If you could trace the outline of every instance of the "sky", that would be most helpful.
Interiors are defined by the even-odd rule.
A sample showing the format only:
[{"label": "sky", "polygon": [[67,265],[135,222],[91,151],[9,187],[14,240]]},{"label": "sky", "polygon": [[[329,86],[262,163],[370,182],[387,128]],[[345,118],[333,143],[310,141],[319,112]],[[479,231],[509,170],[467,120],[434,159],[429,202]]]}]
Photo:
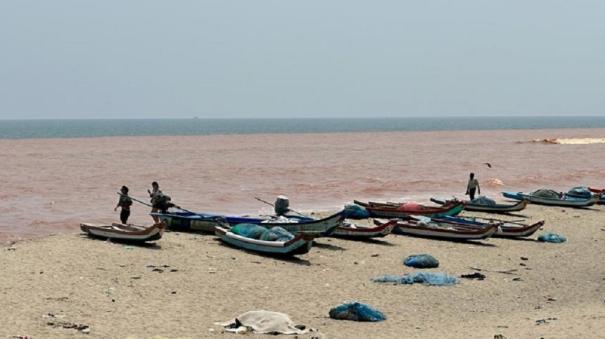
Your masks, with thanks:
[{"label": "sky", "polygon": [[521,0],[493,1],[477,0],[375,1],[339,0],[324,1],[253,0],[179,1],[0,0],[0,119],[41,118],[249,118],[362,117],[533,115],[605,115],[605,0]]}]

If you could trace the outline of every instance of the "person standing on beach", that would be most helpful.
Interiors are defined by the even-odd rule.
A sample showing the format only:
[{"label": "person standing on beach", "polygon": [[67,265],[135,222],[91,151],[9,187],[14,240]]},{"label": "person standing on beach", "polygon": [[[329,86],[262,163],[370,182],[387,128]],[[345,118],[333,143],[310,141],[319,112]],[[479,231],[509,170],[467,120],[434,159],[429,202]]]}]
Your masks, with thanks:
[{"label": "person standing on beach", "polygon": [[481,194],[480,192],[480,188],[478,180],[474,177],[474,173],[470,173],[469,181],[468,182],[467,186],[466,195],[469,195],[471,201],[475,199],[475,193]]},{"label": "person standing on beach", "polygon": [[133,203],[131,198],[128,196],[129,188],[123,185],[120,191],[121,193],[118,203],[114,209],[116,212],[118,207],[121,207],[120,218],[122,224],[127,224],[127,221],[130,215],[130,207]]},{"label": "person standing on beach", "polygon": [[[171,207],[179,207],[174,204],[170,202],[171,198],[163,193],[159,188],[159,184],[155,180],[152,184],[152,191],[148,190],[149,196],[150,194],[152,208],[151,213],[155,213],[159,212],[163,213],[167,213],[167,210]],[[159,223],[160,221],[159,217],[155,215],[151,215],[155,223]]]}]

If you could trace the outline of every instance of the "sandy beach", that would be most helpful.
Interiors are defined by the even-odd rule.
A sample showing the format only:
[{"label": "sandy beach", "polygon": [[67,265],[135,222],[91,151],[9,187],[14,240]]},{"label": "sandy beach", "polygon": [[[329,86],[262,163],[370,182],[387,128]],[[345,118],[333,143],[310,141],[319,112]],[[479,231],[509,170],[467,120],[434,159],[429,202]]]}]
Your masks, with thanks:
[{"label": "sandy beach", "polygon": [[[156,336],[167,338],[238,338],[236,334],[225,333],[213,323],[228,320],[246,311],[263,309],[287,313],[294,321],[318,330],[300,337],[343,338],[493,338],[497,333],[509,338],[539,338],[604,337],[605,329],[605,229],[602,206],[584,210],[530,205],[524,212],[533,221],[545,219],[547,224],[538,234],[548,231],[565,235],[569,240],[562,244],[538,243],[532,239],[524,240],[490,239],[479,242],[450,242],[391,235],[377,241],[359,242],[321,237],[308,254],[289,260],[261,256],[222,245],[215,236],[169,232],[155,246],[141,247],[90,239],[80,234],[70,233],[16,242],[0,250],[0,262],[3,273],[0,279],[0,317],[2,324],[0,336],[28,335],[34,338],[150,338]],[[462,279],[459,285],[447,287],[377,284],[369,280],[381,274],[399,274],[415,271],[402,265],[403,257],[419,253],[430,253],[441,261],[438,270],[457,276],[481,270],[487,277],[484,281]],[[362,323],[329,319],[327,315],[330,308],[349,300],[357,300],[372,305],[385,313],[388,319],[378,323]],[[59,321],[89,326],[90,334],[47,324]]]}]

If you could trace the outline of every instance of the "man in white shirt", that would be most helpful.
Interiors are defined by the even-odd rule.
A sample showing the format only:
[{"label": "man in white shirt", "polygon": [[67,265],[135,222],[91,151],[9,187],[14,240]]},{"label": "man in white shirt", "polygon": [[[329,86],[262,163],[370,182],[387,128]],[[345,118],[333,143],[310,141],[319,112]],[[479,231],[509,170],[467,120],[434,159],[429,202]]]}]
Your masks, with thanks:
[{"label": "man in white shirt", "polygon": [[471,201],[475,199],[475,195],[476,191],[480,196],[480,188],[478,180],[474,177],[474,173],[470,173],[470,177],[467,185],[467,189],[465,194],[470,196]]}]

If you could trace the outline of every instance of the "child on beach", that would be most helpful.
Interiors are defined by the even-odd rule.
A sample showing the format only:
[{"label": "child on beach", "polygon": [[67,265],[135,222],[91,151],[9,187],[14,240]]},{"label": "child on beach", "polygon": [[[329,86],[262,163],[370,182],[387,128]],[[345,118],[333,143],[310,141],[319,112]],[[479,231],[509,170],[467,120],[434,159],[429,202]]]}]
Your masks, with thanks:
[{"label": "child on beach", "polygon": [[120,189],[121,193],[118,203],[114,209],[116,212],[118,207],[121,207],[120,218],[122,224],[127,224],[127,221],[130,215],[130,206],[132,205],[132,201],[130,197],[128,195],[129,190],[127,186],[122,186],[121,191]]},{"label": "child on beach", "polygon": [[476,191],[479,195],[480,193],[480,188],[478,180],[474,177],[474,173],[470,173],[469,182],[468,180],[467,189],[465,195],[469,195],[471,201],[475,199],[475,195]]}]

